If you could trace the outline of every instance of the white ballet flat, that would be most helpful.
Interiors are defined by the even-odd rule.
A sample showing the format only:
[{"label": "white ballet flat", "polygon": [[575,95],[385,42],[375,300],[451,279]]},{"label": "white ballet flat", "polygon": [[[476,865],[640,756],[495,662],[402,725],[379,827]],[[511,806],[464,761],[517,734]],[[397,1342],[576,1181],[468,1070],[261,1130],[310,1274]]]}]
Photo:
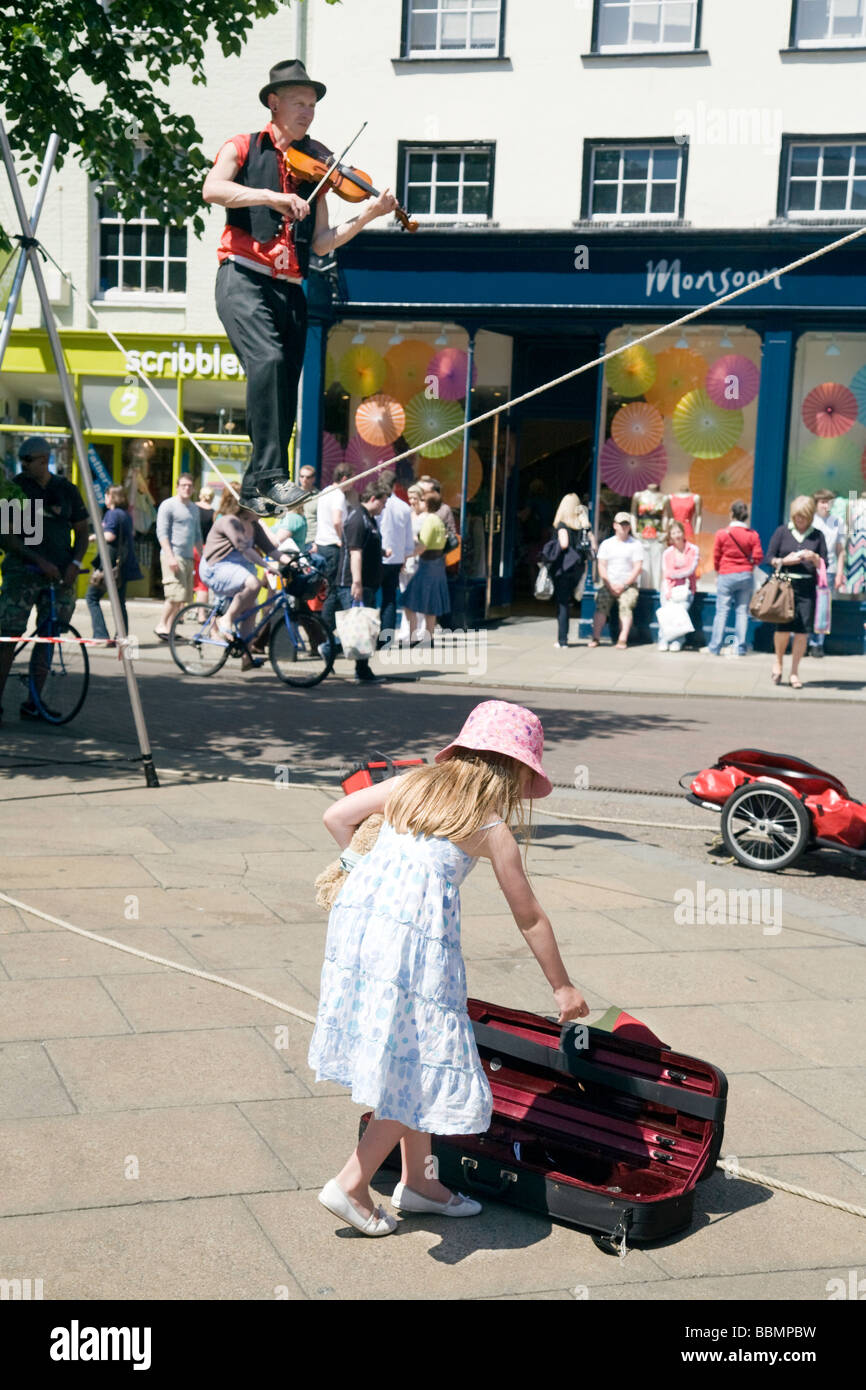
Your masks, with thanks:
[{"label": "white ballet flat", "polygon": [[408,1187],[401,1180],[395,1187],[391,1200],[394,1208],[400,1211],[441,1215],[452,1217],[468,1217],[478,1215],[482,1210],[482,1204],[460,1193],[453,1193],[448,1202],[442,1203],[424,1197]]},{"label": "white ballet flat", "polygon": [[318,1201],[334,1215],[344,1220],[364,1235],[375,1237],[384,1236],[393,1232],[398,1224],[395,1218],[384,1212],[381,1206],[374,1208],[370,1217],[364,1218],[334,1178],[333,1179],[328,1181],[318,1196]]}]

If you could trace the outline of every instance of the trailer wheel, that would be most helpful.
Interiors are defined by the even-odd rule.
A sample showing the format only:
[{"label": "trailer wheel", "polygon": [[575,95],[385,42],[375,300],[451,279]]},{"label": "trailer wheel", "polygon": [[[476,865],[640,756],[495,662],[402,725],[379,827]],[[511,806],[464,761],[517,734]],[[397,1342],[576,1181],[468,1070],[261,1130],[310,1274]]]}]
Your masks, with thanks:
[{"label": "trailer wheel", "polygon": [[806,849],[812,834],[812,827],[808,811],[798,797],[784,788],[757,781],[739,787],[725,802],[721,814],[721,832],[727,850],[746,868],[776,872],[794,863]]}]

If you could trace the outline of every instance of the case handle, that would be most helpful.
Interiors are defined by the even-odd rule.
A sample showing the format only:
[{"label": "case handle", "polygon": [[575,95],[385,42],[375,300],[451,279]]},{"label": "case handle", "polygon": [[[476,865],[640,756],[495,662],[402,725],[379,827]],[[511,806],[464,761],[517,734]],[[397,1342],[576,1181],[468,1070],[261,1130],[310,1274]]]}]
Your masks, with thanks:
[{"label": "case handle", "polygon": [[487,1181],[476,1174],[478,1163],[476,1159],[464,1155],[461,1159],[461,1165],[466,1183],[469,1186],[492,1195],[500,1195],[506,1191],[509,1182],[516,1183],[518,1177],[517,1173],[506,1169],[500,1169],[499,1183]]}]

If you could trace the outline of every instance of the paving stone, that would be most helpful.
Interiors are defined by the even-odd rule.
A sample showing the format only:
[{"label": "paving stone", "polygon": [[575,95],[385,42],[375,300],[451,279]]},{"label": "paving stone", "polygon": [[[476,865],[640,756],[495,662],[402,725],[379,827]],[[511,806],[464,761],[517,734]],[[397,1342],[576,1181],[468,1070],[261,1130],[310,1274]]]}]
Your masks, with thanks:
[{"label": "paving stone", "polygon": [[637,1015],[657,1036],[674,1050],[710,1061],[731,1078],[738,1072],[764,1071],[768,1067],[802,1067],[804,1061],[800,1055],[773,1041],[744,1022],[735,1021],[717,1004],[666,1008],[640,1007]]},{"label": "paving stone", "polygon": [[29,888],[91,888],[121,885],[124,891],[153,884],[154,879],[141,864],[128,855],[107,855],[103,853],[89,856],[40,856],[16,857],[0,856],[0,882],[9,896],[26,899]]},{"label": "paving stone", "polygon": [[56,1119],[32,1119],[0,1122],[0,1143],[5,1154],[0,1213],[4,1216],[45,1211],[109,1206],[297,1187],[295,1179],[233,1105],[133,1110],[109,1114],[79,1114]]},{"label": "paving stone", "polygon": [[286,1067],[290,1068],[299,1084],[297,1094],[302,1094],[302,1087],[314,1098],[329,1096],[348,1097],[347,1088],[333,1081],[315,1081],[315,1073],[309,1066],[307,1061],[313,1028],[304,1021],[287,1018],[284,1023],[273,1027],[259,1026],[255,1030],[270,1047],[276,1047]]},{"label": "paving stone", "polygon": [[169,1300],[174,1301],[303,1299],[305,1295],[241,1198],[229,1197],[167,1202],[7,1218],[0,1226],[0,1265],[6,1278],[43,1278],[45,1300]]},{"label": "paving stone", "polygon": [[858,1002],[822,1000],[811,997],[807,1007],[795,1002],[723,1003],[720,1007],[734,1020],[745,1023],[783,1045],[806,1061],[809,1066],[845,1067],[866,1065],[866,1035],[863,1028],[863,1008]]},{"label": "paving stone", "polygon": [[75,1108],[63,1086],[43,1045],[35,1042],[5,1043],[0,1048],[0,1120],[73,1113]]},{"label": "paving stone", "polygon": [[[556,1000],[537,962],[530,954],[528,958],[517,961],[486,960],[466,962],[468,996],[474,998],[489,1001],[508,1007],[528,1010],[550,1016],[559,1014]],[[583,993],[592,1011],[605,1009],[612,1001],[599,994],[597,990],[589,987],[572,962],[570,970],[572,980]]]},{"label": "paving stone", "polygon": [[821,952],[820,962],[816,962],[814,954],[810,949],[788,949],[769,953],[758,951],[746,951],[743,957],[747,962],[754,958],[759,965],[765,965],[820,995],[849,1000],[866,996],[866,952],[860,946],[838,946]]},{"label": "paving stone", "polygon": [[27,930],[23,914],[19,913],[17,909],[0,904],[0,935],[8,935],[23,932]]},{"label": "paving stone", "polygon": [[[592,1300],[637,1301],[644,1300],[746,1302],[776,1301],[783,1302],[826,1300],[835,1286],[828,1287],[831,1280],[842,1279],[847,1286],[849,1269],[828,1267],[823,1269],[776,1271],[716,1277],[679,1278],[648,1284],[612,1284],[591,1289]],[[716,1350],[725,1343],[694,1338],[694,1347],[709,1346]]]},{"label": "paving stone", "polygon": [[[461,1221],[422,1215],[401,1218],[399,1230],[381,1240],[371,1241],[322,1208],[313,1189],[248,1197],[244,1199],[310,1299],[316,1297],[319,1287],[328,1287],[335,1299],[457,1299],[518,1292],[527,1293],[564,1285],[610,1283],[612,1260],[595,1247],[589,1236],[527,1212],[490,1201],[479,1217]],[[658,1272],[648,1257],[636,1250],[624,1261],[618,1261],[618,1276],[627,1281],[652,1281]],[[372,1187],[387,1211],[394,1181],[377,1179]]]},{"label": "paving stone", "polygon": [[18,980],[0,984],[0,1042],[8,1040],[78,1037],[131,1032],[129,1025],[99,981],[88,977],[73,980],[61,979],[26,981]]},{"label": "paving stone", "polygon": [[294,1097],[308,1093],[285,1057],[251,1028],[227,1028],[210,1031],[171,1032],[106,1039],[68,1039],[48,1044],[49,1055],[79,1111],[102,1111],[165,1106],[197,1106],[227,1102]]},{"label": "paving stone", "polygon": [[866,1138],[866,1076],[859,1068],[825,1068],[806,1070],[773,1071],[762,1068],[764,1074],[770,1081],[801,1099],[816,1111],[829,1117],[862,1138]]},{"label": "paving stone", "polygon": [[223,850],[217,856],[210,845],[208,852],[193,853],[191,847],[184,844],[182,848],[169,856],[146,854],[137,857],[142,871],[148,873],[148,882],[155,881],[169,888],[209,888],[217,885],[235,887],[245,871],[245,856],[236,850],[231,852]]},{"label": "paving stone", "polygon": [[[798,925],[787,913],[783,914],[782,931],[764,934],[762,924],[680,925],[674,921],[675,904],[672,898],[668,903],[639,907],[630,913],[621,909],[607,910],[605,915],[654,944],[660,950],[737,950],[764,949],[775,952],[795,945],[811,948],[832,948],[838,946],[838,939],[831,934],[821,935]],[[768,968],[773,968],[773,961],[767,959]]]},{"label": "paving stone", "polygon": [[299,1187],[319,1189],[340,1170],[357,1143],[359,1122],[365,1108],[353,1102],[345,1087],[339,1087],[339,1096],[321,1095],[310,1071],[310,1084],[316,1095],[309,1099],[256,1102],[241,1105],[242,1112],[297,1180]]},{"label": "paving stone", "polygon": [[760,1075],[739,1074],[730,1084],[725,1121],[724,1155],[743,1152],[768,1153],[826,1152],[854,1147],[859,1137],[855,1131],[828,1118],[783,1087],[791,1072],[781,1072],[779,1085]]},{"label": "paving stone", "polygon": [[[56,931],[23,933],[0,941],[0,960],[12,979],[89,976],[132,973],[166,973],[166,967],[66,931],[59,938]],[[183,964],[195,966],[197,962],[170,934],[157,928],[141,927],[113,933],[120,943]]]},{"label": "paving stone", "polygon": [[[240,887],[181,889],[167,888],[152,884],[128,890],[117,886],[102,889],[58,890],[27,889],[27,901],[30,906],[75,925],[98,931],[107,927],[121,929],[127,926],[148,925],[172,929],[175,925],[200,927],[202,923],[235,926],[273,922],[279,920],[257,897]],[[64,929],[22,911],[20,918],[31,931],[58,931]]]},{"label": "paving stone", "polygon": [[[258,1023],[284,1023],[287,1016],[273,1005],[222,985],[184,974],[166,972],[159,974],[116,976],[105,981],[105,986],[138,1033],[171,1029],[208,1029]],[[245,970],[234,968],[229,972],[232,979],[277,1000],[307,1011],[315,999],[286,972],[278,969]]]},{"label": "paving stone", "polygon": [[[52,861],[57,856],[104,855],[106,848],[106,825],[94,825],[88,814],[79,819],[73,818],[52,829],[50,851]],[[10,825],[7,820],[3,827],[2,842],[4,851],[19,858],[45,858],[47,847],[44,840],[44,830],[41,834],[36,828],[20,824]],[[167,847],[151,830],[138,824],[127,825],[123,840],[123,849],[126,855],[135,855],[140,852],[161,853],[168,852]]]},{"label": "paving stone", "polygon": [[740,1168],[757,1172],[832,1198],[855,1205],[866,1207],[866,1174],[846,1163],[842,1154],[817,1153],[737,1155]]},{"label": "paving stone", "polygon": [[[311,964],[321,970],[327,929],[327,921],[323,913],[320,921],[314,924],[307,922],[290,926],[283,922],[271,922],[263,926],[225,927],[176,928],[173,935],[186,946],[205,969],[216,971],[236,966],[248,967],[276,965]],[[4,956],[0,945],[0,960]]]},{"label": "paving stone", "polygon": [[563,958],[570,973],[580,979],[584,992],[587,986],[608,995],[615,993],[629,1011],[648,1005],[699,1004],[804,998],[809,994],[806,988],[760,966],[745,963],[738,953],[682,951],[611,957],[597,956],[576,959],[564,954]]},{"label": "paving stone", "polygon": [[[642,952],[653,948],[645,939],[599,912],[564,911],[560,909],[548,913],[560,950],[586,955]],[[522,958],[532,953],[510,914],[472,915],[462,913],[461,942],[464,958],[468,960]]]}]

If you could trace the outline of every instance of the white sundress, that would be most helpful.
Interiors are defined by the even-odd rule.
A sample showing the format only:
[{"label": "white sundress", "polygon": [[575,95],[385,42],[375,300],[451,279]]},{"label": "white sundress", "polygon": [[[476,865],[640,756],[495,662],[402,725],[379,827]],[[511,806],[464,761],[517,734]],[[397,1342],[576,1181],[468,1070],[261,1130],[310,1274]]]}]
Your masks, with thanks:
[{"label": "white sundress", "polygon": [[468,1013],[465,968],[461,952],[459,886],[477,861],[446,839],[397,832],[386,820],[372,851],[351,870],[332,908],[328,926],[317,1019],[307,1059],[318,1080],[332,1080],[351,1089],[352,1100],[374,1109],[377,1118],[397,1121],[419,1131],[445,1135],[484,1133],[491,1123],[492,1097],[478,1054]]}]

